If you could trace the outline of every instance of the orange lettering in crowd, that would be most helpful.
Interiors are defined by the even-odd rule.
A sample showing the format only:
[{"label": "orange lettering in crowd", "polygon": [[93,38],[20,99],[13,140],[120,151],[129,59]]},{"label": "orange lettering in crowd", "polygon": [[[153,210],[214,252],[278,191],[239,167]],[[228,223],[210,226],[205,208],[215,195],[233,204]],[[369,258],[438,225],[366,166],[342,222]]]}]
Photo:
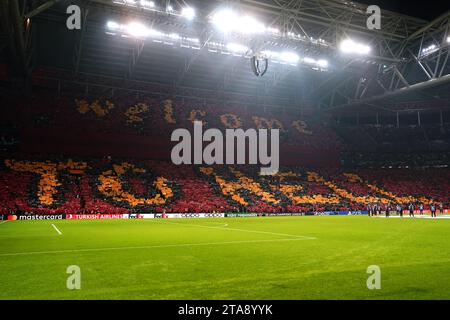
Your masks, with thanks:
[{"label": "orange lettering in crowd", "polygon": [[207,167],[203,167],[199,170],[205,174],[214,176],[216,183],[220,186],[222,194],[227,196],[231,196],[233,200],[243,205],[248,205],[248,203],[239,193],[240,190],[246,190],[257,196],[265,202],[273,204],[279,204],[281,200],[277,200],[274,195],[262,189],[261,185],[254,180],[250,178],[246,177],[240,172],[230,167],[230,171],[234,174],[238,181],[228,181],[219,175],[215,173],[213,169]]},{"label": "orange lettering in crowd", "polygon": [[168,99],[164,101],[163,111],[164,113],[164,118],[167,124],[176,124],[176,120],[174,117],[173,107],[173,103],[172,100]]},{"label": "orange lettering in crowd", "polygon": [[223,124],[225,128],[234,129],[242,128],[242,120],[237,115],[228,113],[220,116],[221,123]]},{"label": "orange lettering in crowd", "polygon": [[40,175],[38,186],[37,196],[41,204],[48,206],[54,204],[54,197],[57,192],[57,187],[61,185],[57,178],[58,171],[66,170],[72,174],[83,174],[87,168],[87,164],[84,162],[75,162],[69,159],[67,162],[54,163],[49,161],[42,162],[19,161],[7,159],[5,161],[5,165],[12,170],[20,172],[28,172]]},{"label": "orange lettering in crowd", "polygon": [[349,173],[342,174],[346,177],[349,182],[354,183],[359,183],[363,184],[376,193],[389,198],[376,198],[370,199],[374,201],[368,201],[371,202],[392,203],[396,203],[407,204],[413,202],[413,203],[418,202],[430,205],[432,201],[423,197],[418,198],[411,196],[399,196],[394,194],[379,187],[374,184],[365,181],[360,177],[357,174]]},{"label": "orange lettering in crowd", "polygon": [[292,122],[292,127],[294,127],[299,133],[304,134],[311,135],[312,133],[311,129],[310,131],[305,121],[300,120],[296,120]]},{"label": "orange lettering in crowd", "polygon": [[126,118],[127,118],[126,122],[130,124],[131,123],[143,122],[144,118],[143,119],[143,114],[148,113],[150,109],[149,105],[144,103],[137,103],[137,104],[127,109],[125,113]]},{"label": "orange lettering in crowd", "polygon": [[[84,99],[75,99],[75,104],[79,113],[86,114],[92,111],[99,117],[104,117],[110,113],[108,112],[116,106],[108,100],[104,101],[104,105],[97,99],[90,103]],[[129,108],[123,113],[128,124],[135,123],[142,123],[144,119],[144,115],[150,111],[149,105],[145,103],[139,102]],[[257,129],[278,129],[285,131],[282,121],[275,118],[268,119],[263,117],[253,116],[252,119]],[[243,128],[243,121],[237,114],[227,113],[220,116],[220,120],[225,128],[234,129]],[[163,117],[165,122],[169,124],[176,124],[177,122],[175,115],[173,102],[170,98],[163,101]],[[191,122],[198,121],[202,121],[203,125],[207,125],[206,117],[207,113],[205,110],[197,109],[192,109],[187,117]],[[314,133],[308,128],[308,126],[304,120],[294,120],[291,125],[295,129],[300,133],[310,135]]]},{"label": "orange lettering in crowd", "polygon": [[295,204],[338,204],[340,199],[336,196],[327,196],[319,194],[311,195],[296,195],[296,192],[303,190],[303,187],[299,185],[294,185],[287,184],[279,186],[279,190],[288,198]]},{"label": "orange lettering in crowd", "polygon": [[203,126],[204,126],[208,123],[203,119],[200,119],[196,117],[199,115],[205,118],[206,114],[206,111],[195,109],[190,111],[189,120],[193,123],[196,121],[201,121]]},{"label": "orange lettering in crowd", "polygon": [[[370,195],[366,196],[358,196],[331,181],[327,180],[320,176],[315,172],[309,171],[306,176],[306,182],[312,182],[323,185],[330,189],[330,193],[326,195],[318,194],[310,195],[297,193],[305,191],[298,178],[294,183],[285,182],[285,178],[300,177],[300,175],[292,172],[281,172],[271,177],[279,179],[277,184],[269,181],[267,185],[274,191],[278,191],[288,198],[294,204],[339,204],[343,199],[347,199],[354,203],[364,204],[373,203],[390,203],[394,200],[401,203],[406,200],[411,201],[416,198],[410,196],[404,197],[398,197],[391,193],[378,188],[376,190],[384,195],[388,195],[393,200],[387,198]],[[248,205],[248,201],[244,199],[240,191],[245,190],[250,191],[250,193],[257,196],[266,203],[276,205],[280,203],[272,193],[265,191],[261,184],[243,174],[231,167],[229,169],[237,179],[237,181],[228,181],[222,176],[214,172],[214,169],[210,167],[203,167],[199,170],[206,175],[213,176],[216,183],[220,186],[222,194],[230,197],[237,202],[243,205]],[[346,173],[343,175],[353,183],[362,183],[370,188],[376,187],[364,182],[355,174]],[[419,198],[423,203],[427,203],[427,199]],[[265,183],[263,177],[261,182]]]},{"label": "orange lettering in crowd", "polygon": [[158,192],[153,198],[146,198],[138,197],[124,190],[121,181],[121,177],[129,171],[136,173],[144,173],[147,171],[142,168],[138,168],[131,164],[125,162],[119,165],[113,165],[113,170],[109,170],[102,173],[99,177],[99,182],[98,189],[101,193],[115,201],[120,202],[125,202],[134,207],[141,205],[161,205],[165,204],[167,199],[173,197],[173,190],[168,186],[166,178],[161,177],[157,177],[153,184]]},{"label": "orange lettering in crowd", "polygon": [[90,105],[89,102],[84,99],[79,100],[75,98],[75,102],[77,107],[78,112],[82,114],[85,114],[92,110],[98,117],[103,117],[108,114],[109,114],[109,110],[113,109],[114,108],[114,104],[108,100],[106,100],[105,105],[106,106],[102,106],[99,100],[94,100]]},{"label": "orange lettering in crowd", "polygon": [[252,118],[254,122],[257,129],[279,129],[283,131],[284,131],[284,128],[282,123],[278,120],[273,118],[269,119],[262,117],[253,116]]}]

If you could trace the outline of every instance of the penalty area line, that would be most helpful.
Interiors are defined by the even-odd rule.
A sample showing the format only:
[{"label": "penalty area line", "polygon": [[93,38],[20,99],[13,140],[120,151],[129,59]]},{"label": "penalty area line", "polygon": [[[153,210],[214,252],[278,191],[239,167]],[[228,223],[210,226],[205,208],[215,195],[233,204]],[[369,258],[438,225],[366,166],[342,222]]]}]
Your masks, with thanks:
[{"label": "penalty area line", "polygon": [[53,223],[52,225],[55,230],[56,230],[59,235],[62,235],[62,233]]},{"label": "penalty area line", "polygon": [[265,234],[278,236],[291,237],[299,239],[309,240],[313,240],[317,239],[316,237],[312,237],[299,235],[288,234],[282,233],[278,233],[265,231],[253,230],[234,228],[229,228],[208,226],[195,224],[184,223],[180,223],[169,221],[165,221],[161,223],[165,223],[172,224],[187,226],[194,227],[198,227],[205,228],[222,230],[231,231],[245,232],[250,233]]},{"label": "penalty area line", "polygon": [[131,250],[132,249],[148,249],[171,248],[183,247],[206,246],[222,245],[263,243],[278,242],[282,242],[297,241],[308,240],[310,239],[292,238],[287,239],[279,239],[251,240],[234,241],[218,242],[197,243],[175,244],[146,246],[119,247],[96,248],[78,249],[61,250],[47,251],[39,251],[8,253],[0,254],[1,257],[10,256],[33,255],[51,254],[70,253],[96,252],[101,251]]}]

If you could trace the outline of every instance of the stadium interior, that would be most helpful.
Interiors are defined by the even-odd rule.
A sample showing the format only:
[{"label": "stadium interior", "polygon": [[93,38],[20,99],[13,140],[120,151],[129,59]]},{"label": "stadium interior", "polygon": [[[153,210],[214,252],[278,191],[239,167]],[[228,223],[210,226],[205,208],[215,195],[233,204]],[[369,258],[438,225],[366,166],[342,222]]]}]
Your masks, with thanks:
[{"label": "stadium interior", "polygon": [[[184,300],[256,300],[259,304],[271,299],[450,299],[449,237],[450,203],[450,1],[441,4],[395,0],[55,0],[0,0],[0,243],[0,300],[74,300],[122,299],[177,300],[161,310],[170,320],[177,312],[174,306]],[[63,305],[62,313],[40,303],[28,309],[6,304],[19,317],[21,309],[38,310],[61,317],[78,310],[78,306]],[[96,307],[101,313],[120,308],[126,318],[139,306],[111,305]],[[275,303],[273,319],[287,319],[306,310],[298,306],[286,317]],[[336,318],[336,306],[312,309],[315,315],[328,308]],[[154,317],[156,308],[144,306],[143,314]],[[182,152],[175,152],[186,138]]]},{"label": "stadium interior", "polygon": [[[384,12],[382,29],[373,31],[364,28],[366,16],[365,5],[338,1],[304,1],[303,5],[280,1],[280,9],[270,1],[243,1],[239,4],[226,4],[221,1],[192,1],[189,7],[181,3],[118,0],[108,1],[78,1],[83,28],[71,30],[65,27],[68,15],[64,1],[23,2],[19,6],[2,2],[3,42],[0,68],[1,94],[1,164],[0,209],[3,214],[26,213],[189,212],[307,212],[364,210],[369,203],[441,205],[450,207],[449,181],[450,129],[448,12],[431,21],[388,11]],[[177,128],[192,128],[193,121],[202,121],[207,128],[280,129],[282,171],[274,177],[261,177],[252,167],[226,166],[174,166],[170,160],[170,133]],[[288,19],[280,13],[282,7],[289,12]],[[25,16],[25,25],[17,22]],[[235,24],[223,23],[234,18]]]}]

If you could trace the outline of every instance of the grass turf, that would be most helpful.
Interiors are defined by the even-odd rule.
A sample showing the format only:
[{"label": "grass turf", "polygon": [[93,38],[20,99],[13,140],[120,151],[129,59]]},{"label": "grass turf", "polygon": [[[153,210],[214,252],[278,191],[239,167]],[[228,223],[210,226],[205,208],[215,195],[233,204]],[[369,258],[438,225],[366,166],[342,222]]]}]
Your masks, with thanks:
[{"label": "grass turf", "polygon": [[[0,299],[450,299],[450,219],[378,219],[365,216],[318,216],[312,217],[234,218],[224,219],[186,219],[46,221],[11,221],[0,224]],[[77,264],[81,269],[81,290],[66,289],[66,267]],[[369,265],[378,265],[381,269],[382,289],[368,290],[365,283],[369,275],[366,271]],[[52,223],[63,233],[59,236]]]}]

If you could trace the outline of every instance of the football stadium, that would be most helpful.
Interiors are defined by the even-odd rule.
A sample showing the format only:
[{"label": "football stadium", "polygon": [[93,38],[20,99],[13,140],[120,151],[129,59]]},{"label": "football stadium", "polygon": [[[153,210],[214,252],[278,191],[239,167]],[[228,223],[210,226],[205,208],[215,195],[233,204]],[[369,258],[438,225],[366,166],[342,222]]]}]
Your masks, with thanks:
[{"label": "football stadium", "polygon": [[[289,0],[1,0],[0,9],[0,253],[0,300],[252,300],[450,300],[450,4],[428,7],[403,1]],[[242,315],[269,315],[271,309],[241,308]],[[177,314],[194,314],[187,304]]]}]

